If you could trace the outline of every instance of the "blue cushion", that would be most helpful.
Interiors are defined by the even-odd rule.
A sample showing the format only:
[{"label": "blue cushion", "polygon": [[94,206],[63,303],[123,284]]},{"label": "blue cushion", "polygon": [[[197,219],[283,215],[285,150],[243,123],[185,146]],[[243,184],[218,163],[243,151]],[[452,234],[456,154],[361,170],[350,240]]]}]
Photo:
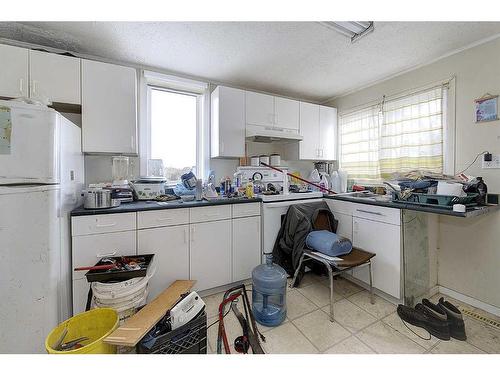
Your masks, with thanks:
[{"label": "blue cushion", "polygon": [[332,232],[325,230],[321,230],[319,231],[314,231],[310,232],[306,238],[306,246],[311,249],[333,257],[349,254],[352,249],[352,245],[351,240],[340,237],[336,234]]}]

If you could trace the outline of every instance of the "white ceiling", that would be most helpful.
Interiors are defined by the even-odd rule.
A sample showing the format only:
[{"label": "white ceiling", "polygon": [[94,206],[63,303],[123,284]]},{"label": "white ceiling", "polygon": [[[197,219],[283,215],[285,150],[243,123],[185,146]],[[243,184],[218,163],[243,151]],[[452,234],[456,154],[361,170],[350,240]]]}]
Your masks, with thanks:
[{"label": "white ceiling", "polygon": [[74,52],[93,55],[127,63],[137,64],[206,79],[216,82],[315,101],[322,101],[385,78],[418,65],[424,64],[460,48],[500,33],[500,22],[375,22],[375,31],[353,44],[344,36],[315,22],[71,22],[32,22],[28,23],[0,23],[0,37],[19,40],[63,49]]}]

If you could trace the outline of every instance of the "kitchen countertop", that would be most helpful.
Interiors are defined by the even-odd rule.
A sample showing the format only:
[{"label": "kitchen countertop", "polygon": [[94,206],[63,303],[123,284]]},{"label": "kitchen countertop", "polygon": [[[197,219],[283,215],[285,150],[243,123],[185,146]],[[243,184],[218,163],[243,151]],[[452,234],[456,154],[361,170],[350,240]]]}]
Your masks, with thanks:
[{"label": "kitchen countertop", "polygon": [[137,201],[129,203],[123,203],[119,206],[114,208],[100,209],[85,209],[82,205],[71,212],[71,216],[97,215],[98,214],[110,214],[142,211],[183,208],[190,208],[231,204],[240,204],[256,202],[261,202],[261,198],[222,198],[209,201],[206,200],[200,201],[182,202],[181,199],[167,202],[145,201]]},{"label": "kitchen countertop", "polygon": [[472,217],[490,213],[499,209],[500,209],[500,205],[490,205],[467,208],[466,213],[456,212],[450,209],[444,209],[436,207],[422,206],[411,204],[388,201],[377,201],[365,198],[359,198],[341,194],[337,195],[324,195],[324,198],[351,202],[356,203],[378,206],[409,210],[418,211],[436,214],[458,217]]}]

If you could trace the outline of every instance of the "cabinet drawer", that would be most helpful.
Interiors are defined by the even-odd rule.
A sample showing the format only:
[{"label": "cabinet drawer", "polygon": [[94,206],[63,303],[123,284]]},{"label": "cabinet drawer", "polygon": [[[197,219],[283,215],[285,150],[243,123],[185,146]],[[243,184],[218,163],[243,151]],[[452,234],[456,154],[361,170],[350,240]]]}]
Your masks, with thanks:
[{"label": "cabinet drawer", "polygon": [[136,213],[123,213],[119,214],[93,215],[72,217],[72,235],[76,236],[92,234],[107,233],[123,231],[136,229]]},{"label": "cabinet drawer", "polygon": [[353,212],[354,208],[358,206],[356,203],[353,203],[339,200],[331,199],[327,199],[329,198],[325,199],[325,200],[331,211],[333,211],[347,215],[353,215]]},{"label": "cabinet drawer", "polygon": [[353,208],[353,216],[367,219],[396,225],[400,225],[400,210],[395,208],[382,207],[378,206],[361,204],[355,204]]},{"label": "cabinet drawer", "polygon": [[[136,255],[136,230],[133,231],[80,236],[73,237],[72,242],[72,270],[76,267],[89,266],[95,265],[99,259],[108,256]],[[86,271],[73,271],[73,279],[79,279],[85,276]]]},{"label": "cabinet drawer", "polygon": [[235,218],[253,216],[260,216],[260,203],[254,202],[256,203],[252,203],[238,204],[232,206],[233,211],[232,212],[232,217]]},{"label": "cabinet drawer", "polygon": [[231,218],[231,205],[220,205],[216,206],[213,206],[197,208],[190,208],[190,222],[192,223],[212,221],[223,220]]},{"label": "cabinet drawer", "polygon": [[188,207],[183,209],[171,209],[137,212],[137,223],[138,229],[150,228],[167,226],[187,224],[189,223],[189,211]]}]

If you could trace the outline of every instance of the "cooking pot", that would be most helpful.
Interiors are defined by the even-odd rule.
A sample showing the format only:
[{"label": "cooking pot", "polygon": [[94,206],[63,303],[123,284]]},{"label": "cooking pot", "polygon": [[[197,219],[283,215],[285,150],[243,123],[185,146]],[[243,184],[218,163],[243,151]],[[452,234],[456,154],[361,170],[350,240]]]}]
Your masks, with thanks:
[{"label": "cooking pot", "polygon": [[112,191],[108,189],[98,188],[89,188],[83,192],[84,198],[84,209],[102,209],[115,207],[119,206],[121,202],[117,199],[112,199]]}]

